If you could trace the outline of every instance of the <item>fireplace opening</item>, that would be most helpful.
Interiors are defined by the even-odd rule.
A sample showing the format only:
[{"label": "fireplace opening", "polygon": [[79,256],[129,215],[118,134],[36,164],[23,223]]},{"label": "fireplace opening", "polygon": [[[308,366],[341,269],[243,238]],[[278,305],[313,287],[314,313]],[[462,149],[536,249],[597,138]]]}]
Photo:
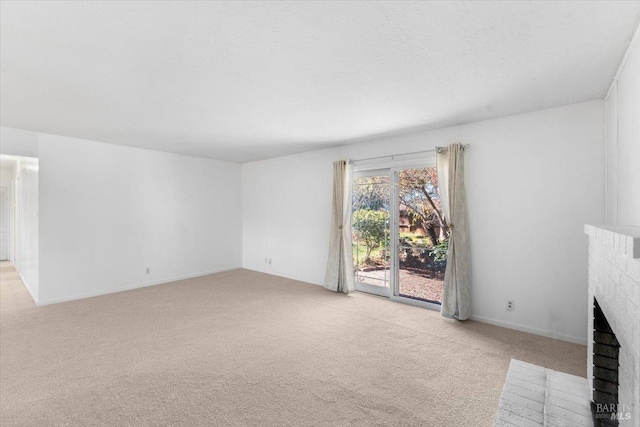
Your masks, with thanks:
[{"label": "fireplace opening", "polygon": [[619,352],[620,346],[615,334],[596,300],[594,298],[593,363],[593,400],[591,404],[594,420],[594,427],[619,425],[617,418],[618,396]]}]

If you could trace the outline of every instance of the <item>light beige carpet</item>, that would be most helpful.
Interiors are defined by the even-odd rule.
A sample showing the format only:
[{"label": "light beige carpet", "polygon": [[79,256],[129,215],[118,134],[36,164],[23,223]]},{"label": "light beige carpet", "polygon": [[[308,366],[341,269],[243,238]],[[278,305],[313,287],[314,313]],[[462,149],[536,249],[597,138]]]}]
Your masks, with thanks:
[{"label": "light beige carpet", "polygon": [[0,426],[47,426],[172,426],[492,426],[511,357],[584,377],[586,369],[586,347],[470,321],[463,323],[441,319],[439,313],[361,294],[344,295],[331,293],[320,287],[250,271],[239,270],[163,285],[50,306],[36,307],[10,264],[1,265],[0,388]]}]

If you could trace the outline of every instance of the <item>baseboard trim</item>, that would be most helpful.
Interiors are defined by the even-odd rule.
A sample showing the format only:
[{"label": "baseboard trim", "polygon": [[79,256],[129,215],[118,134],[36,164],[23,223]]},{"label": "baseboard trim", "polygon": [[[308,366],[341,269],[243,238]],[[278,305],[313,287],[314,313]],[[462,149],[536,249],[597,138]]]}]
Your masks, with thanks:
[{"label": "baseboard trim", "polygon": [[[587,339],[576,337],[569,335],[555,333],[515,323],[498,320],[482,316],[472,315],[469,319],[475,321],[531,334],[569,342],[582,345],[587,345]],[[268,272],[262,271],[248,267],[243,267],[244,269],[285,278],[299,281],[314,285],[320,285],[307,279],[277,272]],[[395,302],[408,303],[412,305],[421,306],[421,308],[434,309],[430,307],[425,307],[420,304],[412,304],[408,301],[394,301],[395,297],[389,299]]]},{"label": "baseboard trim", "polygon": [[515,330],[532,334],[560,340],[583,345],[587,345],[587,340],[582,338],[576,337],[569,335],[561,334],[530,327],[515,323],[502,321],[489,318],[482,316],[472,315],[469,319],[484,323]]},{"label": "baseboard trim", "polygon": [[323,283],[317,283],[308,278],[303,277],[274,271],[266,271],[257,269],[250,267],[242,266],[243,269],[256,272],[270,275],[284,278],[288,279],[302,282],[316,286],[323,286]]},{"label": "baseboard trim", "polygon": [[279,277],[283,277],[288,279],[302,282],[316,286],[323,286],[323,284],[314,282],[315,281],[311,281],[311,279],[294,275],[284,275],[283,273],[275,272],[267,273],[267,274],[271,274]]},{"label": "baseboard trim", "polygon": [[153,281],[140,283],[112,289],[85,293],[62,297],[36,302],[37,306],[43,306],[72,301],[82,299],[106,295],[121,292],[147,287],[179,281],[229,271],[240,269],[243,268],[240,266],[232,266],[232,267],[216,269],[192,274],[161,279]]},{"label": "baseboard trim", "polygon": [[26,288],[35,304],[38,306],[41,305],[38,298],[34,295],[32,290],[28,283],[20,272],[16,269],[21,280],[25,288]]}]

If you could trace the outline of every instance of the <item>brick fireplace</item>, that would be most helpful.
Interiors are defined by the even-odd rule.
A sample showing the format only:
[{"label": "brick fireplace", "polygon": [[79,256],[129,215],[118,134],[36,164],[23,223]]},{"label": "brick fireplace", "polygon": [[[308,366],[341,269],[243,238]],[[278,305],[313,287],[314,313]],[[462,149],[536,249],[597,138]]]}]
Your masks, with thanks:
[{"label": "brick fireplace", "polygon": [[[617,425],[607,414],[615,411],[620,426],[640,427],[640,227],[598,226],[587,225],[584,230],[589,236],[589,299],[588,378],[590,386],[596,425]],[[612,406],[603,406],[607,403],[617,404],[611,412]]]}]

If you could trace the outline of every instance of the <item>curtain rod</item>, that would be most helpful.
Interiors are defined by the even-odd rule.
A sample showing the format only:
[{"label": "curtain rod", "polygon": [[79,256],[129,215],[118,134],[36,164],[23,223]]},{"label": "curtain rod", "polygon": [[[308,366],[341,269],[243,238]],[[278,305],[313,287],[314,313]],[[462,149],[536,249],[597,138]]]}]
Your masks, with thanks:
[{"label": "curtain rod", "polygon": [[[365,161],[381,159],[390,158],[390,160],[395,160],[396,157],[399,157],[413,155],[424,154],[436,152],[441,152],[448,149],[448,147],[440,147],[436,146],[434,149],[422,151],[406,153],[390,155],[374,157],[354,160],[350,160],[349,163],[353,164],[353,163]],[[469,148],[470,144],[461,145],[463,150]]]}]

